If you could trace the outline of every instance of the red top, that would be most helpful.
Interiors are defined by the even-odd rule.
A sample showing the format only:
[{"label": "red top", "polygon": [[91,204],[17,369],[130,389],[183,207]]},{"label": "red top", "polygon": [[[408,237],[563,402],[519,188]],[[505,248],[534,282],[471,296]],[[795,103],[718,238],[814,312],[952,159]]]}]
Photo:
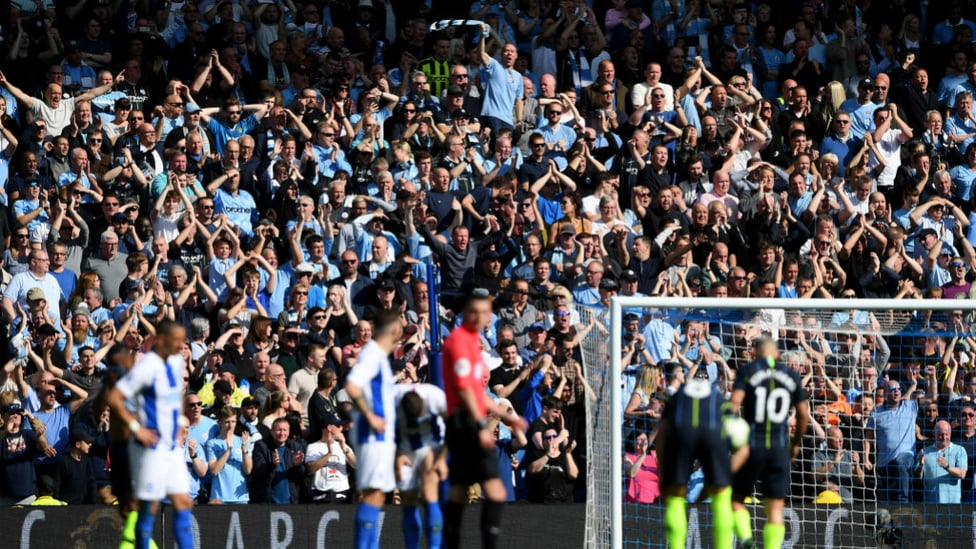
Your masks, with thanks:
[{"label": "red top", "polygon": [[460,388],[471,388],[475,394],[479,412],[482,417],[486,414],[486,378],[487,370],[482,358],[482,347],[479,334],[462,325],[454,329],[444,342],[442,349],[442,379],[446,396],[448,414],[453,414],[462,410],[460,395]]}]

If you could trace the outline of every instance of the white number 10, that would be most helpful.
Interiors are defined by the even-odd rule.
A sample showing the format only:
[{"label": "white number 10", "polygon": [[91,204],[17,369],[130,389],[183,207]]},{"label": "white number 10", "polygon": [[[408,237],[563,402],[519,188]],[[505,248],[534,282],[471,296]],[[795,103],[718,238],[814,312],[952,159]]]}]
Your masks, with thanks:
[{"label": "white number 10", "polygon": [[768,416],[769,421],[773,423],[781,423],[786,420],[789,411],[791,396],[787,389],[780,387],[774,389],[770,392],[766,387],[757,387],[755,390],[756,406],[756,412],[755,423],[761,423],[765,422]]}]

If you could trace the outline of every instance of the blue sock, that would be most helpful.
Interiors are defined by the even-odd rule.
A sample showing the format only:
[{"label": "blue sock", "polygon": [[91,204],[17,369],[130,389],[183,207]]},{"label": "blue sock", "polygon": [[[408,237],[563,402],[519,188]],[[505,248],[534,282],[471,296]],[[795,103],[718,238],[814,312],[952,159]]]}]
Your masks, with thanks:
[{"label": "blue sock", "polygon": [[443,514],[440,506],[438,502],[426,503],[426,515],[425,530],[428,542],[428,549],[440,549],[442,544],[442,539],[444,524]]},{"label": "blue sock", "polygon": [[146,502],[141,505],[136,525],[136,532],[135,545],[136,549],[149,549],[152,538],[155,517],[151,508],[151,503]]},{"label": "blue sock", "polygon": [[194,545],[193,540],[191,510],[187,509],[174,511],[173,530],[178,549],[192,549]]},{"label": "blue sock", "polygon": [[355,519],[355,549],[369,549],[378,546],[378,542],[379,532],[378,523],[380,508],[364,503],[360,503],[357,508]]},{"label": "blue sock", "polygon": [[402,527],[405,545],[407,549],[419,549],[421,536],[421,520],[419,507],[415,506],[403,506]]}]

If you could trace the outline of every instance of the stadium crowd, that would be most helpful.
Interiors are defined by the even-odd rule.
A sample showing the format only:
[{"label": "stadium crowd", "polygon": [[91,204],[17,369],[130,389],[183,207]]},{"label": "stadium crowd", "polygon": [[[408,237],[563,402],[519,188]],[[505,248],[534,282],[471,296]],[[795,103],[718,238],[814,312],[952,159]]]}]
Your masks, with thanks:
[{"label": "stadium crowd", "polygon": [[[393,356],[401,383],[431,381],[430,340],[446,336],[473,287],[492,292],[494,318],[481,340],[493,367],[485,389],[531,423],[525,434],[494,423],[498,458],[510,501],[563,502],[583,496],[586,388],[580,343],[600,323],[581,321],[581,308],[604,307],[614,295],[812,298],[959,298],[973,292],[976,56],[972,2],[832,0],[783,3],[682,0],[464,2],[368,0],[285,1],[15,0],[0,16],[0,220],[2,315],[10,336],[0,390],[6,444],[0,446],[0,502],[12,505],[44,492],[68,503],[113,501],[106,457],[114,439],[106,409],[92,407],[104,383],[147,349],[159,319],[175,319],[188,329],[184,443],[197,503],[351,501],[356,455],[348,441],[350,403],[342,387],[378,316],[397,310],[405,330]],[[658,497],[651,424],[684,378],[703,375],[730,390],[736,366],[750,359],[748,341],[768,331],[810,388],[815,412],[802,482],[852,499],[881,482],[890,501],[974,501],[976,373],[967,368],[976,339],[943,335],[967,332],[964,315],[931,315],[918,345],[886,342],[877,316],[852,310],[823,321],[767,309],[727,332],[706,321],[637,313],[625,319],[627,421],[635,446],[627,456],[628,500],[652,503]],[[471,20],[430,33],[434,20]]]}]

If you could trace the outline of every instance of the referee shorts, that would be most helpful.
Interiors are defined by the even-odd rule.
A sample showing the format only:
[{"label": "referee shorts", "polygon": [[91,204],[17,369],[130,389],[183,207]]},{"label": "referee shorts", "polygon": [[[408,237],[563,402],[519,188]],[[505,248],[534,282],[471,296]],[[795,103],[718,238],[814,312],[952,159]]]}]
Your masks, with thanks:
[{"label": "referee shorts", "polygon": [[449,453],[449,470],[450,484],[468,486],[481,483],[490,479],[499,478],[497,455],[494,449],[483,449],[480,443],[479,433],[481,429],[480,425],[471,417],[463,413],[458,413],[449,417],[446,428],[446,440]]}]

